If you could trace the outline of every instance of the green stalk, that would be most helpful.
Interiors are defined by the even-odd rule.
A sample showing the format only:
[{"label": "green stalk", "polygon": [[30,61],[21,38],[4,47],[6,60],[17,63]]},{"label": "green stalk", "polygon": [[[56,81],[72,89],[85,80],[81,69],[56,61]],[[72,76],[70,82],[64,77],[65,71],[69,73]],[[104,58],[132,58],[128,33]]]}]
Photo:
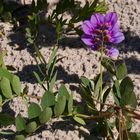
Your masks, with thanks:
[{"label": "green stalk", "polygon": [[[115,112],[102,112],[98,115],[91,115],[91,116],[83,114],[76,114],[75,116],[85,119],[88,119],[91,120],[89,119],[94,120],[100,120],[102,118],[110,118],[115,115]],[[70,116],[70,115],[69,114],[69,116]]]},{"label": "green stalk", "polygon": [[40,61],[46,65],[47,65],[47,63],[45,59],[39,49],[36,45],[36,43],[34,43],[34,47],[37,54],[37,56],[40,60]]},{"label": "green stalk", "polygon": [[103,74],[102,66],[101,61],[102,63],[103,53],[103,44],[102,42],[101,50],[100,63],[100,103],[102,100],[102,87],[103,79],[103,75],[102,72]]}]

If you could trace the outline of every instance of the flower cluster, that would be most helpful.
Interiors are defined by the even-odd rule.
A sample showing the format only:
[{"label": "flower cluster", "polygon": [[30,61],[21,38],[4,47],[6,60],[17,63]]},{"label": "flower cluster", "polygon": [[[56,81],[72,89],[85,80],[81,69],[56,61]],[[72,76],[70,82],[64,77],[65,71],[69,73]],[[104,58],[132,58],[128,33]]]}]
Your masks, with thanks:
[{"label": "flower cluster", "polygon": [[89,46],[92,50],[96,50],[101,51],[99,50],[103,49],[104,53],[110,57],[113,58],[118,56],[119,55],[119,51],[115,48],[112,47],[112,46],[121,42],[124,40],[124,36],[122,32],[120,30],[119,26],[117,22],[117,14],[113,12],[110,12],[105,15],[99,13],[91,16],[90,20],[85,20],[82,25],[82,28],[84,33],[81,38],[84,43]]}]

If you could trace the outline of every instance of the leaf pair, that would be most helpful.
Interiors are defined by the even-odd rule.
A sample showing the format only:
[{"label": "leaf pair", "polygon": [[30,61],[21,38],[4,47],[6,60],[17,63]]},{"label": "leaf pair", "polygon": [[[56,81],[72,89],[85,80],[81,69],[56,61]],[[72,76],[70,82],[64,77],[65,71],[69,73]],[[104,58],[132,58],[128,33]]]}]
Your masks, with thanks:
[{"label": "leaf pair", "polygon": [[[17,131],[22,132],[20,131],[24,131],[29,134],[30,134],[36,131],[37,127],[37,123],[34,121],[32,121],[26,124],[26,122],[24,118],[23,118],[19,115],[18,115],[15,120],[16,127]],[[20,135],[22,136],[16,136],[19,137],[24,137],[24,135]]]},{"label": "leaf pair", "polygon": [[21,85],[19,77],[10,73],[7,69],[3,68],[0,68],[0,79],[1,77],[0,82],[0,94],[1,92],[0,97],[2,100],[2,96],[3,96],[8,99],[12,98],[14,93],[17,95],[20,95],[21,91]]},{"label": "leaf pair", "polygon": [[127,105],[131,105],[130,106],[135,108],[137,104],[136,96],[133,90],[134,90],[134,86],[132,80],[131,81],[130,77],[127,76],[127,69],[125,64],[123,63],[119,65],[116,70],[116,78],[117,78],[114,82],[113,90],[115,102],[116,104],[121,106],[123,107]]},{"label": "leaf pair", "polygon": [[[49,121],[52,116],[52,109],[48,107],[47,107],[44,109],[42,111],[39,105],[35,103],[31,103],[28,109],[28,115],[29,119],[28,122],[22,117],[20,116],[22,115],[18,115],[15,120],[16,127],[17,131],[22,132],[20,131],[25,131],[25,132],[30,134],[36,131],[36,130],[40,124],[44,124],[45,123]],[[40,123],[39,125],[37,122],[37,121],[38,119]],[[37,120],[33,120],[34,119],[35,119]]]}]

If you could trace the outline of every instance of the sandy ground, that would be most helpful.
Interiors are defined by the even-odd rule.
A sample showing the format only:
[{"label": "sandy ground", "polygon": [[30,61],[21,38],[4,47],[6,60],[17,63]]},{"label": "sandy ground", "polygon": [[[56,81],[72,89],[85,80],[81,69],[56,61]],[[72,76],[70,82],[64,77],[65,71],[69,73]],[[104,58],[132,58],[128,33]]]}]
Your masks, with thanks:
[{"label": "sandy ground", "polygon": [[[115,11],[118,13],[121,27],[122,30],[125,34],[126,38],[124,42],[120,45],[118,47],[120,51],[120,58],[126,62],[128,68],[129,76],[133,79],[135,87],[135,92],[139,103],[140,97],[140,51],[140,0],[108,0],[110,7],[111,11]],[[57,64],[58,70],[58,79],[56,87],[57,89],[60,85],[60,83],[64,82],[74,94],[74,99],[77,103],[81,101],[81,97],[78,91],[78,87],[80,80],[80,76],[84,75],[91,78],[95,76],[99,72],[98,67],[99,69],[98,62],[98,57],[96,52],[92,52],[86,48],[85,48],[79,38],[73,36],[66,39],[60,44],[60,48],[58,52],[59,57],[64,56],[66,57]],[[0,23],[2,25],[4,25],[4,29],[6,34],[3,40],[1,40],[1,46],[7,50],[7,55],[5,58],[5,63],[8,65],[13,65],[16,70],[15,72],[20,78],[22,82],[23,87],[28,84],[29,88],[29,94],[36,95],[42,95],[44,91],[40,87],[37,83],[33,75],[32,71],[37,71],[37,67],[33,57],[32,56],[32,49],[25,46],[25,44],[22,33],[18,31],[15,34],[12,30],[12,25],[5,23]],[[71,124],[72,123],[69,119],[66,123],[64,120],[59,120],[55,119],[43,128],[42,127],[42,131],[38,131],[34,136],[27,138],[27,140],[79,140],[90,139],[89,132],[88,130],[80,126]],[[15,110],[15,116],[20,112],[24,116],[26,116],[26,107],[20,98],[15,99],[9,103],[10,107]],[[47,60],[51,51],[52,47],[54,44],[53,39],[49,39],[48,44],[43,43],[42,46],[41,51]],[[136,121],[134,128],[133,126],[133,131],[137,131],[140,132],[140,122]],[[50,33],[48,38],[53,38],[53,32],[48,32]],[[15,129],[12,125],[12,129],[15,130]]]}]

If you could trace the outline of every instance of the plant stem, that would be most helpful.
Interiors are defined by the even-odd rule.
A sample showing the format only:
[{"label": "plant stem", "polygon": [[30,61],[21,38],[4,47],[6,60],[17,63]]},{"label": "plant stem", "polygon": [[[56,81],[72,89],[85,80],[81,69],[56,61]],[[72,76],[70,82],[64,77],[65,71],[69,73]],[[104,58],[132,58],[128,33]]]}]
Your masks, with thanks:
[{"label": "plant stem", "polygon": [[13,97],[9,99],[6,99],[0,106],[1,107],[8,102],[12,100],[17,97],[19,96],[17,95],[13,95]]},{"label": "plant stem", "polygon": [[126,122],[124,123],[125,127],[126,137],[127,140],[129,140],[129,136],[128,131],[126,126]]},{"label": "plant stem", "polygon": [[81,118],[86,119],[98,120],[105,117],[106,118],[110,118],[115,115],[115,112],[101,112],[100,115],[93,115],[95,116],[91,115],[91,116],[83,114],[76,114],[76,116]]},{"label": "plant stem", "polygon": [[47,63],[45,59],[37,46],[35,42],[34,44],[34,47],[37,54],[37,56],[40,60],[40,61],[46,65],[47,65]]},{"label": "plant stem", "polygon": [[101,52],[100,61],[100,103],[102,100],[102,86],[103,80],[102,82],[103,77],[102,72],[102,65],[101,61],[102,63],[103,53],[103,44],[102,42],[101,50],[100,54]]},{"label": "plant stem", "polygon": [[119,114],[119,140],[122,140],[122,115],[120,111]]}]

